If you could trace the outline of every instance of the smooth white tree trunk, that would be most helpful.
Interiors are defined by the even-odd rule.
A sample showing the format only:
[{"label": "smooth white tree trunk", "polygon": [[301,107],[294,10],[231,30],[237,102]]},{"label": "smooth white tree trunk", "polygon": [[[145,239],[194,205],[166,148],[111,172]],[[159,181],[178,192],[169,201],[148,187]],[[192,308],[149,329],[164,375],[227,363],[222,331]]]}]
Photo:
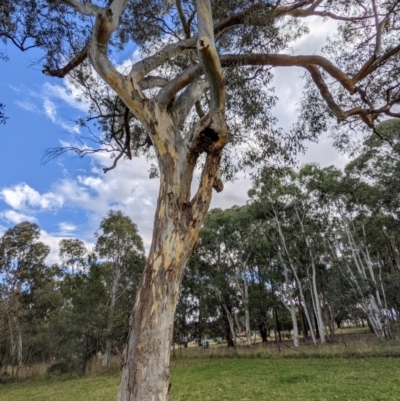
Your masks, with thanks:
[{"label": "smooth white tree trunk", "polygon": [[[117,293],[119,285],[121,274],[120,270],[117,263],[114,263],[112,275],[113,275],[113,281],[111,291],[110,303],[109,312],[109,320],[107,330],[109,335],[111,335],[114,326],[113,322],[114,316],[114,311],[117,298]],[[111,359],[111,343],[110,339],[106,339],[106,347],[103,359],[103,366],[109,366]]]},{"label": "smooth white tree trunk", "polygon": [[246,276],[246,272],[244,272],[244,280],[243,278],[244,284],[244,301],[245,321],[246,335],[247,341],[247,345],[250,346],[252,345],[251,331],[250,320],[249,304],[248,285]]}]

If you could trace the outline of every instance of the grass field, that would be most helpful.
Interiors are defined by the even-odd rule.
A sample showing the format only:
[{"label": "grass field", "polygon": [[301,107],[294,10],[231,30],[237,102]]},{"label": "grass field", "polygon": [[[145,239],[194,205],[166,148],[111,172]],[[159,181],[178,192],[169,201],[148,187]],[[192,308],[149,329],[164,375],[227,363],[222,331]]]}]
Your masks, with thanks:
[{"label": "grass field", "polygon": [[[275,359],[249,358],[198,358],[196,359],[185,359],[173,362],[171,380],[172,385],[170,401],[217,401],[224,400],[241,401],[274,400],[309,401],[400,401],[400,358],[343,358]],[[0,401],[110,401],[116,399],[119,375],[105,376],[70,379],[63,377],[47,379],[43,376],[30,381],[0,385]]]}]

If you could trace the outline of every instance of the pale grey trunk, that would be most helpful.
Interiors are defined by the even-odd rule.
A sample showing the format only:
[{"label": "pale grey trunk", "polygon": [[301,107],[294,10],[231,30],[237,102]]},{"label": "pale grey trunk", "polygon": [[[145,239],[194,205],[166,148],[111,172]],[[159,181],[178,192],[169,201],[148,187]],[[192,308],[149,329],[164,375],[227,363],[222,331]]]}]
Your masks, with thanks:
[{"label": "pale grey trunk", "polygon": [[10,349],[11,363],[13,371],[14,373],[15,359],[16,347],[14,335],[14,331],[13,330],[11,317],[9,313],[7,313],[8,315],[8,319],[10,335]]},{"label": "pale grey trunk", "polygon": [[293,343],[294,347],[298,347],[299,345],[299,335],[297,319],[295,308],[293,304],[291,304],[290,309],[291,316],[293,325]]},{"label": "pale grey trunk", "polygon": [[237,317],[238,313],[237,311],[235,314],[234,312],[235,320],[236,324],[238,333],[241,333],[242,330]]},{"label": "pale grey trunk", "polygon": [[317,288],[316,277],[316,270],[315,265],[312,261],[311,268],[312,266],[312,289],[311,293],[313,294],[312,298],[314,305],[314,310],[316,315],[319,334],[320,336],[320,343],[324,344],[326,342],[325,333],[325,328],[323,320],[318,290]]},{"label": "pale grey trunk", "polygon": [[[288,272],[288,269],[285,263],[281,254],[280,250],[278,250],[278,255],[281,262],[284,268],[285,285],[280,288],[280,294],[283,305],[287,308],[291,315],[294,336],[293,341],[294,348],[299,346],[299,334],[294,300],[293,293],[292,289],[290,288],[290,284]],[[287,304],[289,301],[289,305]]]},{"label": "pale grey trunk", "polygon": [[[156,240],[157,244],[152,250],[147,262],[131,317],[130,331],[127,346],[125,363],[123,367],[121,383],[118,397],[118,401],[163,401],[168,399],[170,349],[172,340],[175,308],[185,264],[188,259],[180,251],[178,255],[172,248],[169,254],[164,253],[161,249],[153,249],[163,245],[164,240],[176,250],[176,240],[181,241],[176,231],[170,232]],[[165,260],[167,256],[171,257],[170,261]],[[165,281],[165,276],[169,277]]]},{"label": "pale grey trunk", "polygon": [[23,361],[23,347],[22,334],[20,328],[19,322],[17,318],[16,319],[16,324],[18,336],[18,367],[22,367]]},{"label": "pale grey trunk", "polygon": [[[111,334],[113,329],[113,325],[114,311],[117,297],[117,293],[121,275],[121,272],[117,262],[115,262],[113,268],[113,281],[111,293],[109,320],[107,329],[109,337]],[[111,343],[110,339],[106,339],[106,347],[103,360],[103,366],[109,366],[111,359]]]},{"label": "pale grey trunk", "polygon": [[[371,293],[368,297],[364,298],[361,307],[368,317],[368,319],[374,332],[378,338],[383,339],[390,338],[392,335],[388,317],[385,313],[385,306],[382,302],[378,289],[378,284],[373,269],[373,264],[370,258],[369,252],[366,246],[357,245],[349,226],[347,218],[342,214],[341,214],[343,225],[351,251],[353,260],[359,274],[362,277],[366,280],[371,280],[376,288],[375,294]],[[361,295],[362,291],[356,278],[352,273],[350,266],[347,266],[350,277],[359,294]],[[386,298],[384,290],[382,285],[382,288],[384,300]]]},{"label": "pale grey trunk", "polygon": [[[126,355],[118,397],[118,401],[166,401],[168,397],[170,362],[170,352],[173,336],[173,327],[175,310],[185,266],[196,242],[201,221],[193,223],[191,208],[184,205],[180,205],[176,195],[180,189],[179,185],[175,186],[179,179],[175,178],[166,182],[162,180],[154,225],[152,244],[143,275],[141,279],[132,313],[126,351]],[[179,174],[164,166],[161,174]]]},{"label": "pale grey trunk", "polygon": [[297,208],[295,208],[296,215],[300,224],[302,233],[304,238],[309,255],[312,272],[311,286],[312,286],[311,292],[315,315],[316,315],[317,324],[320,337],[320,341],[323,345],[326,341],[325,334],[325,327],[323,319],[322,314],[320,299],[317,287],[316,278],[316,269],[314,259],[315,261],[314,255],[312,251],[311,245],[305,231],[303,220],[300,216]]},{"label": "pale grey trunk", "polygon": [[[223,304],[223,307],[225,311],[227,319],[228,319],[230,329],[232,336],[232,340],[236,348],[237,343],[236,338],[236,333],[234,327],[233,318],[232,320],[232,315],[229,311],[225,304]],[[235,316],[237,325],[239,326],[237,321],[236,314]]]},{"label": "pale grey trunk", "polygon": [[[307,305],[305,299],[302,286],[301,280],[300,280],[294,267],[292,266],[291,266],[297,282],[299,288],[301,300],[303,304],[302,303],[303,308],[310,331],[311,336],[314,346],[316,346],[316,342],[317,344],[315,333],[311,321]],[[304,333],[304,338],[306,335],[306,333]]]},{"label": "pale grey trunk", "polygon": [[245,319],[246,333],[247,341],[247,345],[250,346],[252,345],[251,330],[250,323],[249,302],[248,289],[248,285],[246,276],[246,272],[244,272],[244,301]]}]

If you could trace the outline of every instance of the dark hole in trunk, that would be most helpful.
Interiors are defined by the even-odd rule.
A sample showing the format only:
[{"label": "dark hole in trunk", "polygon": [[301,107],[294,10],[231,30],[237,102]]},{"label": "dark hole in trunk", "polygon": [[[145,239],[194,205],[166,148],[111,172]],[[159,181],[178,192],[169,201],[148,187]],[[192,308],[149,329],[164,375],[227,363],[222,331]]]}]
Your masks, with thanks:
[{"label": "dark hole in trunk", "polygon": [[202,132],[202,136],[206,137],[209,140],[213,142],[217,142],[219,139],[218,133],[215,131],[210,127],[206,127]]}]

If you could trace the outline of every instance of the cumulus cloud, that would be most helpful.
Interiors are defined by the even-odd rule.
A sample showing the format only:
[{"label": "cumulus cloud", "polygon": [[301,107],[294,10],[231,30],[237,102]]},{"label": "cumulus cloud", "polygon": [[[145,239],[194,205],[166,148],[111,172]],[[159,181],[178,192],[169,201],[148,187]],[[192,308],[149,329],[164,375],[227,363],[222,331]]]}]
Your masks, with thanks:
[{"label": "cumulus cloud", "polygon": [[0,190],[0,197],[3,201],[14,209],[19,210],[25,210],[34,208],[41,209],[52,209],[61,207],[63,203],[62,197],[52,192],[41,194],[37,191],[25,183],[20,183],[20,184]]},{"label": "cumulus cloud", "polygon": [[158,188],[158,180],[149,180],[148,170],[150,166],[145,158],[139,158],[132,161],[126,160],[119,163],[117,168],[105,174],[102,172],[101,165],[109,165],[110,159],[104,154],[98,154],[92,156],[93,168],[88,174],[65,178],[54,185],[54,191],[61,196],[66,207],[72,207],[86,211],[89,220],[87,229],[91,235],[99,226],[101,220],[111,208],[121,210],[129,216],[138,225],[139,231],[144,238],[146,245],[148,245],[151,237],[152,221],[156,204]]},{"label": "cumulus cloud", "polygon": [[36,222],[38,220],[33,216],[20,213],[14,210],[6,210],[0,213],[0,218],[12,224],[18,224],[24,221]]},{"label": "cumulus cloud", "polygon": [[76,230],[77,228],[78,227],[74,224],[69,222],[63,222],[59,223],[59,229],[61,232],[70,233]]}]

